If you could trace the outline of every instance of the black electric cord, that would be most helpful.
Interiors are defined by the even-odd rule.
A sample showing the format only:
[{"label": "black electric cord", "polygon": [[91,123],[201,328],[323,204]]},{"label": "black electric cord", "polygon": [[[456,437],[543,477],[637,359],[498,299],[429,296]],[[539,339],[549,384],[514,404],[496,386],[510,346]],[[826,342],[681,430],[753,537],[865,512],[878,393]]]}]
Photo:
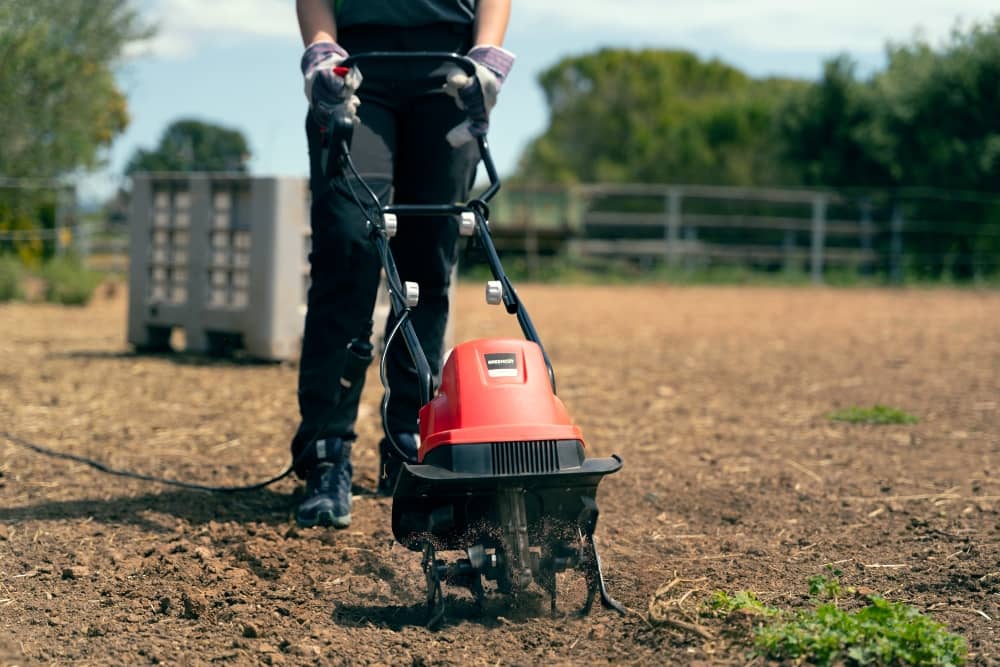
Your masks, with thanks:
[{"label": "black electric cord", "polygon": [[114,468],[98,460],[49,448],[27,440],[6,432],[0,432],[0,437],[14,444],[48,457],[66,460],[86,465],[106,474],[144,481],[157,483],[179,488],[214,493],[242,493],[260,490],[288,477],[294,470],[296,464],[308,447],[304,448],[302,453],[280,474],[262,482],[243,486],[216,486],[195,483]]}]

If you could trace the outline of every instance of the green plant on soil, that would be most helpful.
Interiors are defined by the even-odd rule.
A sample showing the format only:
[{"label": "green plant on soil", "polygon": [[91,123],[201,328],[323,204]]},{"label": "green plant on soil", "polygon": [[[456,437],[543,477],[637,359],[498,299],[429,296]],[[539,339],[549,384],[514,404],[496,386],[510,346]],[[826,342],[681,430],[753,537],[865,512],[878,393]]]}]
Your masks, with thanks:
[{"label": "green plant on soil", "polygon": [[84,305],[88,303],[94,291],[102,279],[102,274],[87,269],[77,258],[67,256],[51,260],[42,267],[40,274],[45,283],[45,300],[52,302],[67,305]]},{"label": "green plant on soil", "polygon": [[20,262],[17,258],[7,255],[0,255],[0,302],[15,300],[23,298],[23,292],[21,286],[21,281],[24,273],[23,268]]},{"label": "green plant on soil", "polygon": [[843,588],[835,570],[809,579],[809,590],[816,607],[803,611],[793,612],[766,606],[751,592],[741,591],[731,594],[716,592],[707,604],[714,615],[725,616],[737,610],[749,611],[764,618],[754,628],[754,650],[761,655],[773,659],[820,665],[951,666],[964,665],[967,648],[964,637],[948,632],[944,626],[907,605],[888,601],[877,595],[867,596],[868,605],[850,612],[838,607],[841,594],[855,592],[850,588]]},{"label": "green plant on soil", "polygon": [[918,418],[902,410],[882,405],[875,405],[869,408],[853,407],[832,412],[828,416],[829,420],[860,424],[913,424],[918,422]]},{"label": "green plant on soil", "polygon": [[945,666],[964,664],[966,645],[963,637],[948,632],[944,626],[907,605],[888,601],[878,596],[870,596],[866,607],[851,612],[840,609],[833,603],[822,604],[813,610],[798,613],[791,621],[758,627],[754,640],[759,651],[773,658],[803,660],[816,664]]},{"label": "green plant on soil", "polygon": [[764,605],[752,591],[737,591],[731,595],[723,591],[716,591],[707,602],[712,615],[724,617],[737,610],[749,611],[762,616],[775,616],[781,613],[779,609]]}]

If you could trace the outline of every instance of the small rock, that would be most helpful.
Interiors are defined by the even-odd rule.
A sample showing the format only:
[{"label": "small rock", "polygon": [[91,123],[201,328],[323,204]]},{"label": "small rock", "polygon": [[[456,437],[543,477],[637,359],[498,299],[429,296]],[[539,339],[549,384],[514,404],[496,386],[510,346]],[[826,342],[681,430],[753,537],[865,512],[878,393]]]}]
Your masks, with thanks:
[{"label": "small rock", "polygon": [[9,526],[5,524],[0,524],[0,541],[4,541],[9,540],[13,533],[13,529]]},{"label": "small rock", "polygon": [[258,638],[259,636],[258,630],[253,625],[249,624],[244,624],[242,633],[243,637],[248,638]]},{"label": "small rock", "polygon": [[172,602],[169,597],[164,596],[159,599],[159,613],[163,614],[165,615],[169,613],[172,607]]},{"label": "small rock", "polygon": [[595,625],[590,631],[588,635],[590,639],[603,640],[606,636],[607,630],[605,625]]}]

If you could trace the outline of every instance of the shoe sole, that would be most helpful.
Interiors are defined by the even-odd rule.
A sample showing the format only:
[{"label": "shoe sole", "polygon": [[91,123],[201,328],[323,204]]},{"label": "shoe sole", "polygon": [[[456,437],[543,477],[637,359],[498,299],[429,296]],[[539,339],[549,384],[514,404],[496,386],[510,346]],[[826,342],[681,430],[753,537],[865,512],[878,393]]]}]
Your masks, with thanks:
[{"label": "shoe sole", "polygon": [[342,529],[350,526],[351,522],[351,515],[349,514],[342,516],[335,516],[331,511],[320,511],[314,519],[305,519],[296,515],[296,522],[298,526],[303,528],[322,527],[333,527],[338,529]]}]

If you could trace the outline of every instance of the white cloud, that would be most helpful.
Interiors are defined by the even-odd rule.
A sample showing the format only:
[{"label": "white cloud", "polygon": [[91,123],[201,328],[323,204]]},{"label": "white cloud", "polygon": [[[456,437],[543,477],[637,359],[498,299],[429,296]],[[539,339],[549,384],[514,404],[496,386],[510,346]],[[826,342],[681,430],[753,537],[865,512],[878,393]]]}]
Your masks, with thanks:
[{"label": "white cloud", "polygon": [[271,38],[296,38],[297,30],[294,3],[289,0],[146,0],[146,19],[158,27],[156,35],[144,43],[132,45],[129,55],[149,55],[174,58],[194,56],[201,47],[224,39]]},{"label": "white cloud", "polygon": [[618,31],[630,31],[644,41],[654,38],[689,45],[708,38],[716,44],[727,43],[732,46],[765,51],[880,51],[888,40],[898,41],[911,39],[916,31],[934,42],[944,38],[959,20],[966,23],[983,20],[1000,13],[996,0],[764,0],[701,0],[697,2],[680,2],[668,0],[634,0],[614,4],[605,0],[534,0],[515,4],[514,12],[532,20],[542,20],[581,29],[603,28]]}]

